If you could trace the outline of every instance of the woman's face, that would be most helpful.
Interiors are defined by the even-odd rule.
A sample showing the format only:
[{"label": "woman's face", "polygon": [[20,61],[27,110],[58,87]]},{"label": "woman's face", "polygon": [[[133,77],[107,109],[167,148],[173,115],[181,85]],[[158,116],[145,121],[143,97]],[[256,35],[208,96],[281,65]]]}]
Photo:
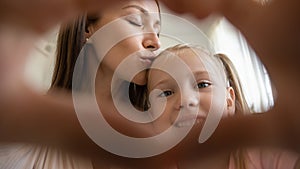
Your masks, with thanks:
[{"label": "woman's face", "polygon": [[116,72],[119,78],[128,81],[132,81],[137,84],[146,84],[146,71],[141,71],[131,80],[132,71],[144,69],[150,66],[153,60],[156,56],[153,52],[160,48],[160,42],[158,38],[158,35],[160,31],[160,16],[158,6],[155,1],[149,0],[134,1],[128,1],[120,2],[120,4],[112,6],[101,12],[99,21],[95,24],[88,27],[87,38],[98,30],[110,29],[110,35],[104,34],[98,36],[101,37],[107,37],[103,40],[96,46],[110,46],[104,43],[116,42],[114,43],[106,54],[101,63],[99,69],[100,73],[106,76],[109,75],[109,76],[113,75],[120,64],[126,57],[126,62],[120,69],[120,71]]},{"label": "woman's face", "polygon": [[[150,69],[148,77],[148,86],[149,92],[153,91],[149,97],[150,104],[151,106],[150,111],[156,120],[153,121],[154,126],[159,133],[167,129],[171,126],[178,128],[190,126],[194,124],[194,120],[196,119],[195,123],[199,123],[204,124],[204,123],[212,105],[212,96],[215,85],[210,78],[208,71],[205,68],[200,58],[194,54],[191,50],[186,50],[179,55],[179,58],[183,61],[190,70],[190,72],[183,68],[176,72],[179,66],[175,66],[174,71],[168,69],[169,73],[173,73],[173,79],[167,72],[157,69]],[[224,91],[228,92],[229,95],[227,96],[224,108],[224,114],[232,113],[229,111],[234,111],[233,106],[234,108],[234,93],[232,88],[224,86]],[[172,58],[168,59],[163,66],[172,65],[172,67],[178,63],[172,60],[177,56],[172,56]],[[160,56],[153,64],[158,63],[161,57]],[[164,103],[166,107],[162,108]],[[175,118],[179,118],[177,122]],[[157,114],[162,111],[162,114]],[[178,88],[180,84],[181,88]]]}]

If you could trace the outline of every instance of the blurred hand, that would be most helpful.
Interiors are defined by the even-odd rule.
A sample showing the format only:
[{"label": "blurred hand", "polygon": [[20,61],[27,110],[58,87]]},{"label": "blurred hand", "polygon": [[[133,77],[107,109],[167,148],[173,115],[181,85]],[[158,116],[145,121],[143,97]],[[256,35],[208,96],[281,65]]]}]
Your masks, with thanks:
[{"label": "blurred hand", "polygon": [[87,10],[100,10],[108,5],[118,2],[117,0],[112,0],[108,1],[104,0],[25,0],[0,0],[0,20],[2,24],[8,24],[20,29],[24,29],[32,31],[40,34],[45,32],[49,30],[60,22],[64,22],[73,17]]}]

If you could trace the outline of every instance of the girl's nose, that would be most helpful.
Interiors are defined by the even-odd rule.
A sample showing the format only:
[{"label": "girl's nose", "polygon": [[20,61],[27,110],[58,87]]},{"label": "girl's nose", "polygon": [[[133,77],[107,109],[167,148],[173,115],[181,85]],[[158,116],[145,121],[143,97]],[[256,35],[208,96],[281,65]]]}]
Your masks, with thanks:
[{"label": "girl's nose", "polygon": [[182,108],[190,110],[197,108],[198,108],[200,100],[199,99],[199,93],[195,91],[191,91],[193,92],[185,93],[184,95],[184,91],[182,95],[182,99],[180,99],[180,107],[182,110]]}]

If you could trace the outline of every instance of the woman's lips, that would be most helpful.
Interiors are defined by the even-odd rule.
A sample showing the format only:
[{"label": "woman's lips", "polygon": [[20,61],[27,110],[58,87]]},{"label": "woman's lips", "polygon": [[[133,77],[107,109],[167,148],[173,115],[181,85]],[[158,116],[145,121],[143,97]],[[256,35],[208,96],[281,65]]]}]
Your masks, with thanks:
[{"label": "woman's lips", "polygon": [[149,66],[150,66],[156,57],[156,55],[154,53],[150,52],[146,52],[140,55],[140,61],[145,64]]},{"label": "woman's lips", "polygon": [[154,59],[148,59],[150,58],[144,59],[146,58],[140,58],[140,61],[145,64],[150,66],[152,63]]}]

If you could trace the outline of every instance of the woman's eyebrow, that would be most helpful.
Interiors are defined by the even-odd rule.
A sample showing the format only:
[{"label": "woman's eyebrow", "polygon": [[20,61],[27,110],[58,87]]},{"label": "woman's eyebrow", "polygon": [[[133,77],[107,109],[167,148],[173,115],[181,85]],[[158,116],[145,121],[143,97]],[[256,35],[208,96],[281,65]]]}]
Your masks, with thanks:
[{"label": "woman's eyebrow", "polygon": [[[136,5],[128,5],[124,7],[121,9],[135,8],[137,9],[147,16],[149,16],[149,11],[145,9],[140,6]],[[161,25],[161,24],[160,20],[157,20],[156,23],[157,25]]]},{"label": "woman's eyebrow", "polygon": [[149,15],[149,12],[145,9],[137,5],[129,5],[122,8],[123,9],[132,8],[136,8],[137,9],[146,15]]}]

